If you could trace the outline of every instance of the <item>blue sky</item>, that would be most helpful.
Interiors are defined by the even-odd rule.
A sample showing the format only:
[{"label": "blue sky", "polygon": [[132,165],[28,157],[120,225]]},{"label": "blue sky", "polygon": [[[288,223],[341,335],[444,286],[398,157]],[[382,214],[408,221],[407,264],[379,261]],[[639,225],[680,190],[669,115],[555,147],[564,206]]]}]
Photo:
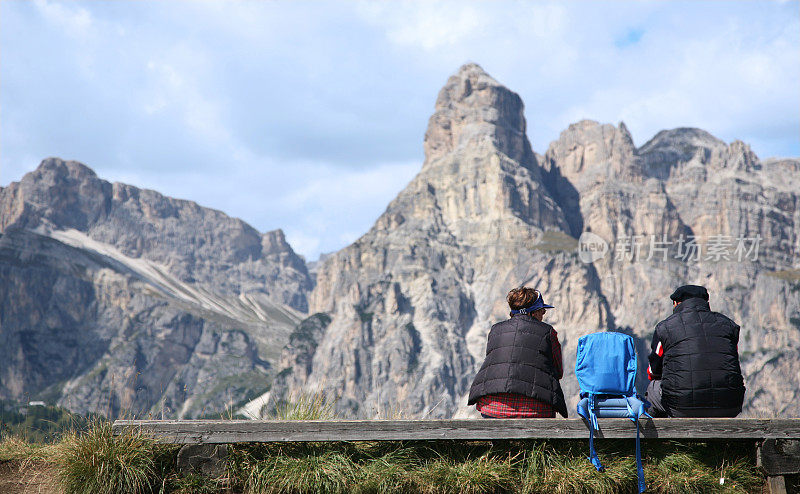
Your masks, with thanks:
[{"label": "blue sky", "polygon": [[2,0],[0,8],[0,186],[18,180],[48,155],[82,161],[104,178],[153,189],[240,217],[261,231],[282,228],[295,249],[312,261],[320,253],[340,249],[363,234],[422,166],[422,139],[439,89],[463,62],[476,62],[524,99],[532,148],[541,153],[571,123],[585,118],[614,123],[624,121],[640,146],[661,129],[697,126],[728,142],[741,138],[761,157],[800,155],[800,2],[653,1],[501,2],[213,1],[62,2]]}]

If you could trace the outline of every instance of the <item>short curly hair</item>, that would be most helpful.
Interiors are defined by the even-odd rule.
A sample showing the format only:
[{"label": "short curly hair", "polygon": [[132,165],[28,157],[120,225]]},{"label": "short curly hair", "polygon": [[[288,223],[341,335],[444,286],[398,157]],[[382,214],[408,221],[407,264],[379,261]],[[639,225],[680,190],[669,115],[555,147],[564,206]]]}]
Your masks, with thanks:
[{"label": "short curly hair", "polygon": [[507,301],[511,310],[517,310],[528,307],[533,304],[534,301],[538,299],[540,295],[538,291],[532,288],[523,286],[521,287],[512,289],[507,296]]}]

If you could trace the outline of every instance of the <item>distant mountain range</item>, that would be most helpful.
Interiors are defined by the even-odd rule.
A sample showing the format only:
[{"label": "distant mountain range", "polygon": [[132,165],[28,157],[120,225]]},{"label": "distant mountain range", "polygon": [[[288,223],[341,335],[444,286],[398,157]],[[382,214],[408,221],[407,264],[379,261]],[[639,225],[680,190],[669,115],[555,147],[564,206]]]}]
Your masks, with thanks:
[{"label": "distant mountain range", "polygon": [[0,398],[15,399],[42,398],[79,412],[95,411],[115,417],[119,414],[194,417],[217,413],[263,393],[269,386],[272,365],[294,327],[304,316],[312,281],[303,260],[292,251],[280,230],[261,234],[240,220],[190,202],[165,197],[156,192],[102,180],[83,164],[53,158],[44,160],[38,169],[0,191]]},{"label": "distant mountain range", "polygon": [[583,121],[572,125],[539,156],[528,143],[522,100],[474,64],[467,64],[441,89],[425,137],[425,161],[420,172],[361,239],[309,267],[293,252],[280,230],[263,234],[223,213],[127,185],[103,181],[83,164],[52,158],[0,193],[0,399],[45,399],[79,412],[186,417],[212,416],[236,408],[270,389],[269,404],[305,393],[325,391],[344,416],[370,417],[396,410],[417,417],[474,416],[465,404],[469,385],[482,360],[489,326],[507,317],[506,292],[522,284],[538,287],[555,308],[545,316],[559,332],[565,355],[565,391],[574,406],[578,386],[571,371],[578,337],[602,329],[633,334],[644,367],[654,325],[672,311],[668,295],[678,284],[695,283],[709,287],[712,309],[726,313],[742,326],[740,350],[747,387],[746,416],[800,415],[800,159],[760,160],[742,141],[727,144],[699,129],[664,130],[638,149],[625,126]]}]

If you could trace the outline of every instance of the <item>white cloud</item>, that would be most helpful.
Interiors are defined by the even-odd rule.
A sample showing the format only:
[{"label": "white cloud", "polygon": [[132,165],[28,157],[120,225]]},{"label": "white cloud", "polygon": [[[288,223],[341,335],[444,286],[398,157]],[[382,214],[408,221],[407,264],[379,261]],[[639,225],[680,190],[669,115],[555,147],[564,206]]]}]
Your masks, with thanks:
[{"label": "white cloud", "polygon": [[583,118],[615,123],[625,120],[639,145],[664,127],[699,126],[725,140],[738,138],[751,143],[759,156],[799,154],[800,65],[796,60],[800,28],[795,4],[732,2],[332,2],[54,2],[39,0],[35,2],[0,2],[3,23],[0,101],[3,111],[0,163],[3,185],[35,167],[39,159],[53,155],[84,161],[102,176],[145,186],[239,216],[262,230],[284,228],[297,250],[314,259],[316,252],[336,249],[364,232],[420,167],[422,138],[438,90],[462,62],[475,61],[524,99],[533,146],[539,153],[571,123]]},{"label": "white cloud", "polygon": [[[800,66],[796,62],[798,23],[779,18],[778,12],[752,13],[742,3],[731,9],[720,3],[697,2],[697,12],[678,12],[663,3],[651,4],[648,12],[631,11],[624,20],[607,20],[595,13],[599,27],[578,16],[572,18],[575,37],[569,41],[579,57],[556,82],[563,82],[561,89],[547,82],[540,84],[521,84],[520,92],[528,107],[528,115],[551,115],[547,120],[531,119],[534,137],[548,134],[554,137],[570,123],[585,118],[614,123],[625,121],[639,146],[661,129],[685,126],[700,127],[725,140],[742,139],[753,144],[754,150],[763,157],[798,149],[797,141],[792,139],[791,125],[800,133],[797,112],[780,110],[781,105],[800,106],[796,88],[800,80]],[[644,33],[638,40],[622,47],[604,40],[608,34],[629,32],[629,25]],[[783,136],[772,141],[769,151],[759,129],[769,129]],[[534,147],[543,150],[548,143],[536,138]],[[786,143],[783,150],[773,147],[781,139]]]},{"label": "white cloud", "polygon": [[462,2],[447,1],[443,2],[417,2],[390,3],[368,2],[359,4],[359,13],[372,23],[383,26],[389,39],[399,45],[419,47],[429,51],[453,46],[480,32],[485,25],[485,19],[475,6]]},{"label": "white cloud", "polygon": [[379,164],[369,169],[359,170],[344,170],[329,166],[314,165],[296,168],[296,176],[301,178],[301,186],[274,199],[271,204],[279,203],[291,211],[304,211],[303,216],[293,218],[290,238],[296,238],[302,245],[292,243],[293,247],[309,259],[315,259],[319,253],[338,250],[365,233],[384,210],[389,201],[402,190],[421,168],[421,162]]},{"label": "white cloud", "polygon": [[93,18],[90,12],[86,9],[78,5],[52,1],[48,0],[36,0],[33,2],[38,11],[44,18],[49,23],[61,29],[70,36],[77,39],[82,39],[87,36],[93,25]]}]

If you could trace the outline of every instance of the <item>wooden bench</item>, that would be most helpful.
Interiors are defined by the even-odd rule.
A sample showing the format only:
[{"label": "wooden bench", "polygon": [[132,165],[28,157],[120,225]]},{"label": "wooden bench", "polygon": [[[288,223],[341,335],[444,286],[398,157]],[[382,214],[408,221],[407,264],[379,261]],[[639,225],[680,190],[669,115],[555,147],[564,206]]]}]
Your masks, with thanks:
[{"label": "wooden bench", "polygon": [[[137,429],[166,443],[189,445],[264,442],[386,441],[433,440],[585,439],[589,439],[587,424],[581,419],[480,419],[476,420],[363,420],[315,421],[192,420],[116,420],[113,425],[114,434],[119,434],[127,430]],[[753,440],[757,446],[757,462],[767,475],[770,493],[786,493],[784,475],[800,474],[800,419],[712,419],[688,418],[684,419],[640,419],[641,436],[647,439],[709,440]],[[635,437],[635,426],[629,419],[599,419],[600,430],[596,437],[620,439]]]}]

